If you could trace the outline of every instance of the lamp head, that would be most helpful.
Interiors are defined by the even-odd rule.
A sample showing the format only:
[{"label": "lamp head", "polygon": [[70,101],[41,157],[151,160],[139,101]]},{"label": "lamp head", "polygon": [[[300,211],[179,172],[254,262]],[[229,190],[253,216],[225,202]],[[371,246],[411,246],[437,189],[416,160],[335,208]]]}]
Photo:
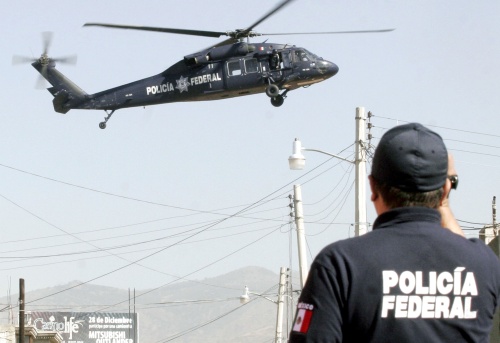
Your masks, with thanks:
[{"label": "lamp head", "polygon": [[289,158],[288,160],[290,169],[295,170],[301,170],[304,168],[305,164],[305,158],[303,154],[302,153],[302,146],[300,140],[296,138],[294,142],[293,143],[293,150],[292,154]]},{"label": "lamp head", "polygon": [[249,295],[243,294],[245,295],[241,295],[240,298],[240,302],[241,304],[245,304],[249,302],[250,300],[250,299]]},{"label": "lamp head", "polygon": [[244,294],[240,296],[240,302],[241,304],[245,304],[249,302],[250,301],[249,290],[247,286],[245,286],[245,292]]}]

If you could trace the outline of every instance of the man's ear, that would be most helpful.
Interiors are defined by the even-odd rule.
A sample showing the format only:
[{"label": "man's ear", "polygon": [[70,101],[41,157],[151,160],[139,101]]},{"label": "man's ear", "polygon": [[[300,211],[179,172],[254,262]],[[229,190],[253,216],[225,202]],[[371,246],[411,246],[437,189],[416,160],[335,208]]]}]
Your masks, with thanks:
[{"label": "man's ear", "polygon": [[386,205],[382,195],[378,189],[377,184],[377,183],[374,178],[370,175],[369,177],[369,181],[372,194],[371,195],[371,201],[372,201],[376,211],[377,215],[380,215],[385,212],[391,209]]},{"label": "man's ear", "polygon": [[370,175],[367,177],[369,178],[369,182],[371,191],[371,196],[370,200],[373,202],[375,202],[378,198],[380,196],[378,192],[376,187],[375,186],[375,182],[372,176]]},{"label": "man's ear", "polygon": [[443,188],[443,192],[442,197],[440,203],[441,207],[446,202],[447,204],[447,200],[449,196],[451,189],[451,181],[447,178],[442,188]]}]

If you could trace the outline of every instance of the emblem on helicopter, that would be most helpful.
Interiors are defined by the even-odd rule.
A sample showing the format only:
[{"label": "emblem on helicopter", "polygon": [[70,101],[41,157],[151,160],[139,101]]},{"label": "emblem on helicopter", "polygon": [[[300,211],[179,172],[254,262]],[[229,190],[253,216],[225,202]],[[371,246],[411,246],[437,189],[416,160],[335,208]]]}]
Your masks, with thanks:
[{"label": "emblem on helicopter", "polygon": [[186,77],[181,76],[179,80],[176,80],[177,85],[175,88],[179,90],[181,94],[184,91],[188,92],[188,86],[192,85],[188,82],[188,78]]}]

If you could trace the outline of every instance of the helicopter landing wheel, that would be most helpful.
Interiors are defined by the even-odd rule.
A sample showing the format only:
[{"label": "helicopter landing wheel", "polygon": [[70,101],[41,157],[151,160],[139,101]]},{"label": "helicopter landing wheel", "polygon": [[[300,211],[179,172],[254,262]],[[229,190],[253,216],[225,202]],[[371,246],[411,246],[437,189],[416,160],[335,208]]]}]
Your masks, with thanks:
[{"label": "helicopter landing wheel", "polygon": [[272,98],[271,99],[271,104],[276,107],[280,107],[284,102],[284,97],[281,95],[279,95]]},{"label": "helicopter landing wheel", "polygon": [[106,110],[104,110],[107,115],[104,119],[104,121],[99,123],[99,127],[100,129],[104,129],[106,128],[106,124],[107,122],[111,117],[115,111],[116,110],[111,110],[113,111],[109,112]]},{"label": "helicopter landing wheel", "polygon": [[270,98],[274,98],[278,96],[280,91],[278,86],[274,84],[269,84],[266,88],[266,95],[270,97]]}]

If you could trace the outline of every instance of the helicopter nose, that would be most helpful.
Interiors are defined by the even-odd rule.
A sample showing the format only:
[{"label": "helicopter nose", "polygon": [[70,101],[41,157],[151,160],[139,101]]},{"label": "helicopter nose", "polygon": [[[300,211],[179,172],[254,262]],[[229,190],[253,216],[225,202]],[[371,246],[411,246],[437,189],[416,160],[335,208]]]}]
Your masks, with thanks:
[{"label": "helicopter nose", "polygon": [[331,76],[333,76],[337,74],[339,70],[339,68],[336,64],[332,62],[327,62],[329,63],[328,74]]},{"label": "helicopter nose", "polygon": [[324,78],[329,78],[333,76],[337,73],[339,69],[337,65],[332,62],[325,60],[321,60],[316,63],[317,68],[319,72],[323,75]]}]

